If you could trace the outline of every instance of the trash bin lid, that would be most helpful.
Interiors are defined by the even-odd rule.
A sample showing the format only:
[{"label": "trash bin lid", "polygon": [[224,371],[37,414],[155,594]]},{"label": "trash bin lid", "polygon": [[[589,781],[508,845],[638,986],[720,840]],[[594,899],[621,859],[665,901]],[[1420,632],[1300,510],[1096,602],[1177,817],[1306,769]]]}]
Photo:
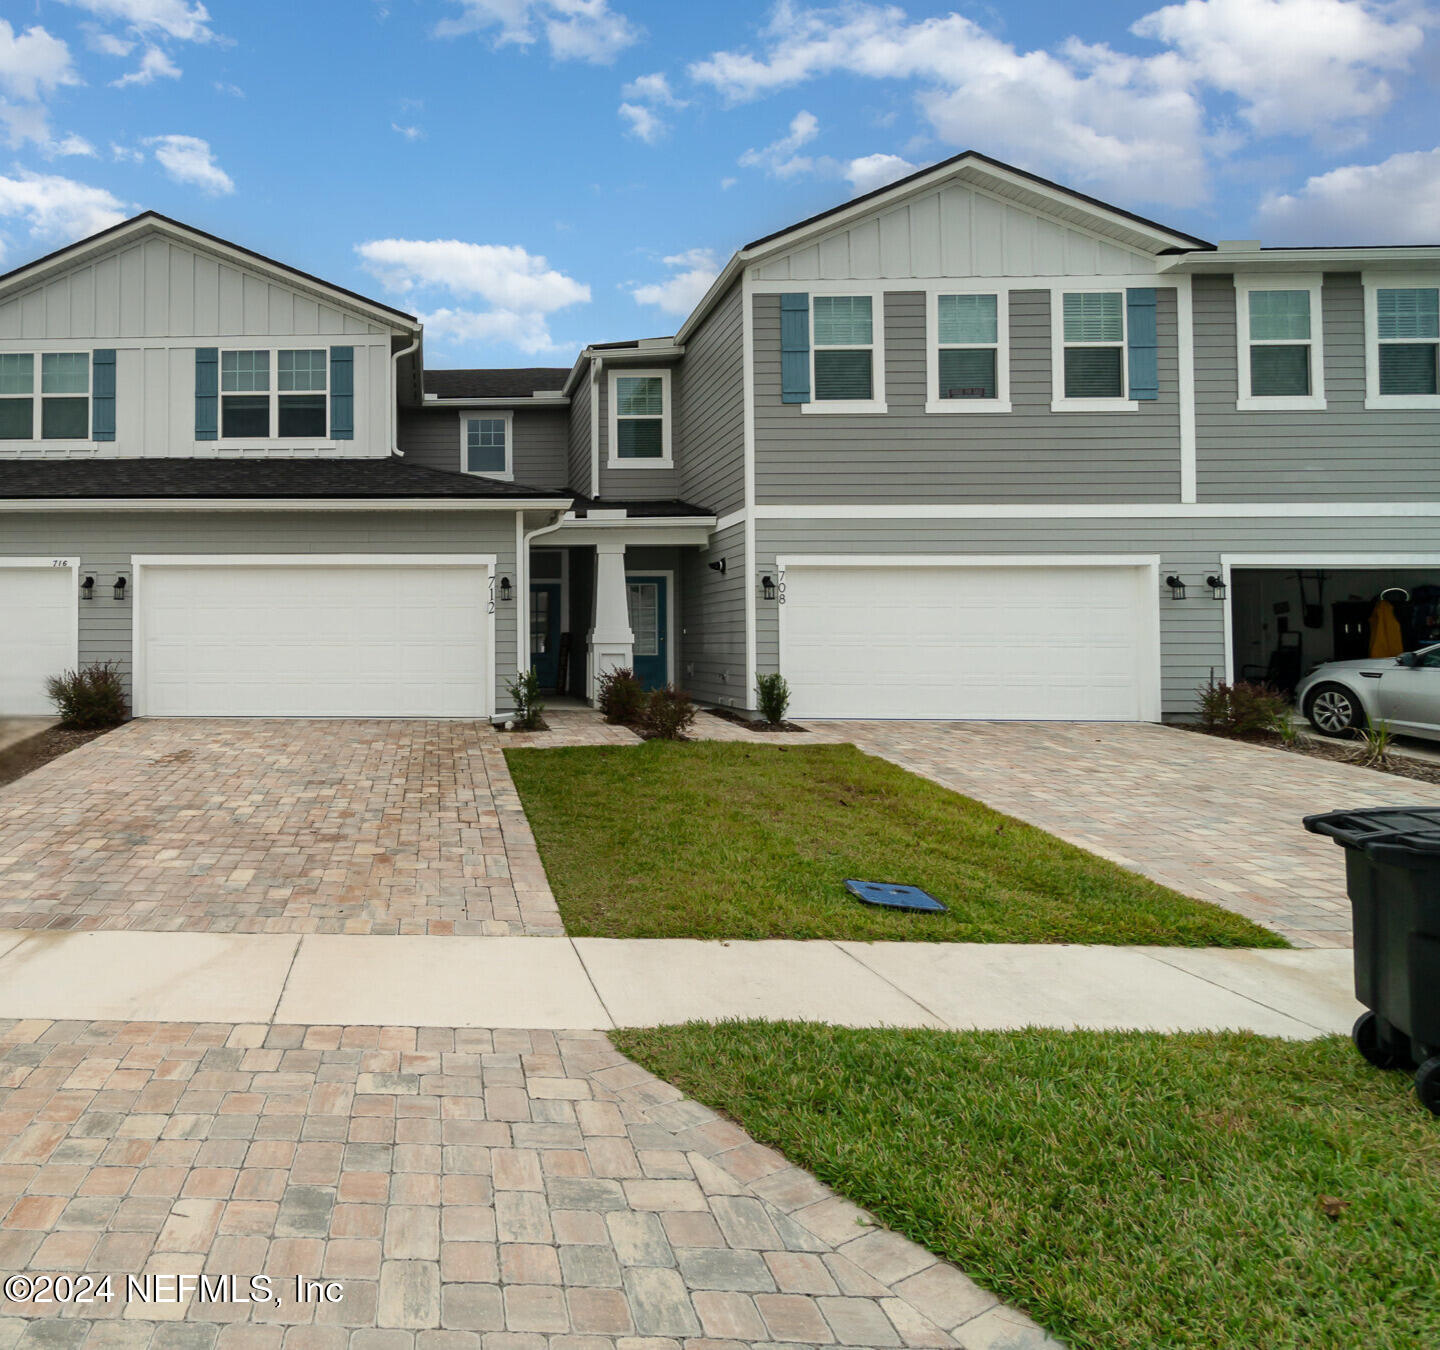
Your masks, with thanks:
[{"label": "trash bin lid", "polygon": [[1303,824],[1308,831],[1332,837],[1342,846],[1392,854],[1396,852],[1440,855],[1440,807],[1410,807],[1406,808],[1380,808],[1330,812],[1304,817]]}]

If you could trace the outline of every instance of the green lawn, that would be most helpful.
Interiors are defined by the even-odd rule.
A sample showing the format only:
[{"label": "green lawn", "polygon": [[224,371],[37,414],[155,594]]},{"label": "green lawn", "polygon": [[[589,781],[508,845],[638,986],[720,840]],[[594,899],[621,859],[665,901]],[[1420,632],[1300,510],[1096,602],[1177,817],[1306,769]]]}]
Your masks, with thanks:
[{"label": "green lawn", "polygon": [[1426,1350],[1440,1344],[1440,1286],[1434,1264],[1440,1225],[1440,1123],[1414,1101],[1408,1076],[1371,1070],[1341,1037],[1296,1044],[1239,1033],[1199,1035],[1036,1031],[997,1033],[843,1030],[811,1024],[727,1023],[620,1032],[612,1036],[620,1050],[743,1126],[895,1229],[949,1260],[1078,1350],[1277,1350]]},{"label": "green lawn", "polygon": [[[640,746],[509,750],[505,752],[568,931],[575,936],[737,939],[794,938],[1249,946],[1286,946],[1279,936],[1217,906],[1192,899],[847,745],[778,747],[716,742],[672,743],[653,741]],[[845,877],[920,885],[951,907],[946,915],[900,914],[860,905],[841,886]]]}]

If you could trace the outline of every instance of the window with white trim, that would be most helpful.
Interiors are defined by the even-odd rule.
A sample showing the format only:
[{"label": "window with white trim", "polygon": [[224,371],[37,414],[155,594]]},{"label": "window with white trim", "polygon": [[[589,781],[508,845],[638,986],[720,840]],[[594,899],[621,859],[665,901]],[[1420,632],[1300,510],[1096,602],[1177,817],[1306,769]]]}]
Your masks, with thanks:
[{"label": "window with white trim", "polygon": [[854,402],[869,403],[875,401],[873,297],[868,295],[813,295],[812,302],[813,401],[818,402]]},{"label": "window with white trim", "polygon": [[461,439],[462,471],[469,473],[500,478],[510,478],[512,474],[511,444],[511,416],[507,413],[489,413],[461,414]]},{"label": "window with white trim", "polygon": [[1324,408],[1321,285],[1319,277],[1282,276],[1261,278],[1237,278],[1237,321],[1238,407],[1258,410],[1299,410]]},{"label": "window with white trim", "polygon": [[[220,439],[325,438],[328,432],[328,350],[318,349],[241,349],[220,351]],[[272,381],[272,355],[275,369]]]},{"label": "window with white trim", "polygon": [[1440,286],[1377,284],[1367,279],[1367,403],[1382,407],[1440,407]]},{"label": "window with white trim", "polygon": [[[0,354],[0,440],[84,440],[90,437],[90,353],[82,352],[10,353]],[[39,368],[38,391],[36,378],[37,355]],[[36,399],[37,391],[40,405],[37,418]]]},{"label": "window with white trim", "polygon": [[614,468],[673,467],[672,445],[671,372],[667,369],[644,370],[619,368],[610,370],[608,382],[609,430],[608,466]]},{"label": "window with white trim", "polygon": [[1063,296],[1063,397],[1067,400],[1117,400],[1126,398],[1125,355],[1125,296],[1123,291],[1099,291],[1095,292],[1066,292]]},{"label": "window with white trim", "polygon": [[980,293],[934,294],[931,298],[931,339],[929,411],[1009,411],[1006,294]]}]

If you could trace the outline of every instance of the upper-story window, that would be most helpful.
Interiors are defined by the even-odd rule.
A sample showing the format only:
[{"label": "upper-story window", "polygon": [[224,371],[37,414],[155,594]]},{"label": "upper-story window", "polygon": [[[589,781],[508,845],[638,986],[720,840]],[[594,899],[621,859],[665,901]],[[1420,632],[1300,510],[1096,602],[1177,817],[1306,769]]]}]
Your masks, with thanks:
[{"label": "upper-story window", "polygon": [[1377,281],[1367,278],[1365,284],[1367,307],[1367,407],[1416,408],[1440,406],[1440,285],[1398,285],[1389,277]]},{"label": "upper-story window", "polygon": [[1008,345],[1006,305],[1008,297],[991,293],[942,294],[932,294],[928,320],[931,335],[927,408],[929,412],[1008,411]]},{"label": "upper-story window", "polygon": [[[0,353],[0,439],[35,440],[36,436],[49,440],[89,439],[90,433],[90,357],[89,352]],[[37,355],[39,368],[39,417],[35,416]]]},{"label": "upper-story window", "polygon": [[220,351],[221,439],[325,438],[327,431],[327,376],[328,354],[324,349],[281,349],[273,352],[275,371],[272,381],[272,352],[267,349]]},{"label": "upper-story window", "polygon": [[813,339],[814,399],[818,402],[872,402],[875,398],[873,300],[872,296],[816,295],[813,299]]},{"label": "upper-story window", "polygon": [[1237,278],[1238,379],[1240,408],[1292,410],[1324,408],[1320,278],[1287,278],[1281,279]]},{"label": "upper-story window", "polygon": [[669,467],[673,466],[671,415],[671,375],[669,370],[611,370],[609,377],[609,468]]},{"label": "upper-story window", "polygon": [[1064,399],[1123,399],[1125,395],[1125,307],[1123,291],[1069,292],[1063,296],[1064,382]]},{"label": "upper-story window", "polygon": [[512,478],[511,439],[511,417],[509,413],[461,415],[462,449],[462,467],[465,472],[506,479]]}]

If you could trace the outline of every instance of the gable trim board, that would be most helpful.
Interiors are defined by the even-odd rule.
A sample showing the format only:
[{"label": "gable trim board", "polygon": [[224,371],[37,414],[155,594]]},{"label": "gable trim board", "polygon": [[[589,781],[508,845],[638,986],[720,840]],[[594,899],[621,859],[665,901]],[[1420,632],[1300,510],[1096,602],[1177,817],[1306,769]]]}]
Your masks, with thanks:
[{"label": "gable trim board", "polygon": [[1332,517],[1440,516],[1440,502],[1345,502],[1173,503],[986,504],[970,505],[935,504],[853,505],[760,504],[750,507],[752,517],[769,520],[961,519],[1165,518]]},{"label": "gable trim board", "polygon": [[[0,639],[0,710],[15,715],[53,715],[53,708],[45,692],[44,679],[80,667],[80,561],[73,557],[0,557]],[[37,603],[50,612],[38,624],[33,615]]]}]

